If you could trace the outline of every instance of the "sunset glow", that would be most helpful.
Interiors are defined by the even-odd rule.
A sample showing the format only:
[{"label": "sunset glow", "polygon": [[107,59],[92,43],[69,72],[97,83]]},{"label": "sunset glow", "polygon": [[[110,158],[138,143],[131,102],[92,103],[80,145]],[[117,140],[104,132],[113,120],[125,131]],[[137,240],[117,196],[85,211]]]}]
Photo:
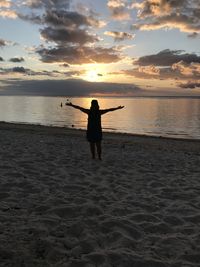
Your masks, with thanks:
[{"label": "sunset glow", "polygon": [[98,81],[102,80],[102,75],[100,74],[95,70],[90,70],[88,71],[87,71],[85,76],[85,80],[93,82],[100,82]]},{"label": "sunset glow", "polygon": [[[123,84],[130,84],[133,88],[137,88],[137,94],[153,94],[157,92],[161,95],[170,93],[181,95],[200,95],[200,52],[199,48],[200,34],[200,20],[199,15],[200,9],[199,0],[172,1],[128,0],[105,0],[97,1],[85,0],[81,2],[77,0],[52,0],[30,0],[26,1],[0,0],[0,69],[1,89],[9,88],[9,80],[12,84],[14,79],[18,79],[20,85],[27,80],[31,81],[31,86],[34,87],[34,81],[43,81],[56,80],[58,85],[60,81],[73,79],[98,83],[105,82]],[[135,90],[131,89],[114,93],[135,96]]]}]

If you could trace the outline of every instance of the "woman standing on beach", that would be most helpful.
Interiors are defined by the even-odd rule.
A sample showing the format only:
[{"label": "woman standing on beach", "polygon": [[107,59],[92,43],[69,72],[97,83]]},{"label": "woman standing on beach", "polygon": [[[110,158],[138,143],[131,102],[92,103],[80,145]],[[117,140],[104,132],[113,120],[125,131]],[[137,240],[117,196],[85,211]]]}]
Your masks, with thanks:
[{"label": "woman standing on beach", "polygon": [[92,100],[90,109],[86,109],[82,107],[75,105],[74,105],[70,102],[71,103],[66,103],[67,106],[70,106],[83,112],[87,114],[88,115],[87,134],[87,139],[90,144],[90,148],[93,160],[94,158],[95,160],[95,147],[96,147],[99,160],[101,160],[101,148],[102,134],[101,119],[101,115],[105,114],[105,113],[113,111],[124,108],[124,106],[119,106],[115,108],[105,109],[103,110],[99,109],[98,101],[96,100]]}]

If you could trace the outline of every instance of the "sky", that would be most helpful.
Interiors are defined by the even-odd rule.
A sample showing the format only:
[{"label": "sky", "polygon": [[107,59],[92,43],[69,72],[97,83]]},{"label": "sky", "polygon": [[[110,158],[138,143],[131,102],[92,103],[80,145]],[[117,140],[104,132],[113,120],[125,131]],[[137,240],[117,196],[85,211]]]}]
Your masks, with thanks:
[{"label": "sky", "polygon": [[[59,87],[68,87],[67,94],[73,95],[122,95],[126,96],[143,95],[171,95],[200,96],[200,0],[194,0],[66,0],[0,0],[0,93],[10,92],[25,89],[42,94],[44,87],[47,93],[50,85],[59,95]],[[112,83],[117,83],[115,90]],[[73,89],[77,85],[77,90]],[[90,90],[85,89],[89,86]]]}]

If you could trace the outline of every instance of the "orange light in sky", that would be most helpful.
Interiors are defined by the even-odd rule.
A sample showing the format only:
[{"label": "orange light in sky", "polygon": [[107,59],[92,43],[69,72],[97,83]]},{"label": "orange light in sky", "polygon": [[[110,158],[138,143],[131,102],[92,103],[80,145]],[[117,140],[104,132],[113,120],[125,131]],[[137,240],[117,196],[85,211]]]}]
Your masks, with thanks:
[{"label": "orange light in sky", "polygon": [[97,72],[99,71],[93,70],[88,70],[84,76],[84,79],[88,81],[95,82],[97,82],[101,81],[101,75]]}]

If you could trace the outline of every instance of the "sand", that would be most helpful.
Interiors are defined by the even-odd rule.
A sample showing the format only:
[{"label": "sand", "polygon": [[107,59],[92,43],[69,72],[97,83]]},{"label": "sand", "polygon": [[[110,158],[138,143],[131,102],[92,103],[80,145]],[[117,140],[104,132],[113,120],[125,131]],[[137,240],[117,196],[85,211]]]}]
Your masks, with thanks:
[{"label": "sand", "polygon": [[181,267],[200,266],[200,141],[192,141],[108,133],[104,135],[102,161],[91,159],[84,131],[38,126],[0,123],[0,266],[27,267],[41,266],[78,267],[90,267],[94,266],[111,267]]}]

